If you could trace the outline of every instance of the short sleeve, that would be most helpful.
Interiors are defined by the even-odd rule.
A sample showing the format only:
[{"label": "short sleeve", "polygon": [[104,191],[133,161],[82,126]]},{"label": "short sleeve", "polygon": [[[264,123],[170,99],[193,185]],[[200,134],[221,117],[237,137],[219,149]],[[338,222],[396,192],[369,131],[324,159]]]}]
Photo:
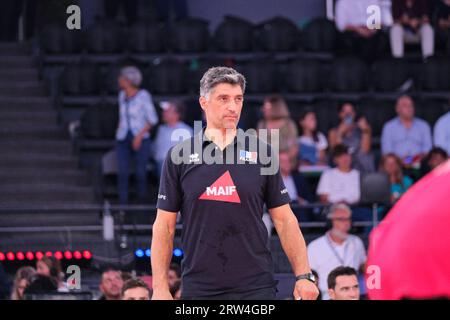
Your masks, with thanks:
[{"label": "short sleeve", "polygon": [[282,179],[281,174],[279,168],[276,173],[270,174],[265,176],[265,188],[264,200],[267,207],[269,209],[275,208],[290,203],[290,198],[287,190]]},{"label": "short sleeve", "polygon": [[143,96],[143,100],[145,107],[146,120],[152,125],[155,126],[158,122],[158,116],[155,109],[150,93],[146,92]]},{"label": "short sleeve", "polygon": [[316,194],[319,195],[327,195],[329,194],[331,190],[330,185],[330,171],[326,171],[321,175],[318,186]]},{"label": "short sleeve", "polygon": [[323,150],[327,149],[328,145],[327,139],[326,138],[323,134],[319,132],[318,134],[318,138],[317,147],[319,150]]},{"label": "short sleeve", "polygon": [[173,148],[171,148],[168,153],[166,157],[163,165],[158,196],[157,203],[157,208],[160,209],[172,212],[176,212],[180,211],[182,198],[182,194],[181,189],[179,175],[179,167],[173,163],[170,155]]}]

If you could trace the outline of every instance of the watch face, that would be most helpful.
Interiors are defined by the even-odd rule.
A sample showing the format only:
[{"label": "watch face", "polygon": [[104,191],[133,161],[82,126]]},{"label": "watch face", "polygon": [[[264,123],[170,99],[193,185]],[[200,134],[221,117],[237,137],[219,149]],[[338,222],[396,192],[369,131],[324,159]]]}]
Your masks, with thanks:
[{"label": "watch face", "polygon": [[315,283],[316,281],[316,276],[315,278],[314,274],[310,273],[308,276],[309,280],[310,280]]}]

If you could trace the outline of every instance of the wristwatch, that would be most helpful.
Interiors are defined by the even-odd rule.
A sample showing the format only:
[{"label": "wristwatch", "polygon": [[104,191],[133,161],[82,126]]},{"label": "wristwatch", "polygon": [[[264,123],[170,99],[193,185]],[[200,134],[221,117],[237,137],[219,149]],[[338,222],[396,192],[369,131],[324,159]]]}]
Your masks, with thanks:
[{"label": "wristwatch", "polygon": [[302,280],[305,279],[311,281],[313,283],[317,282],[316,281],[316,278],[313,273],[305,273],[307,274],[303,274],[296,276],[296,281]]}]

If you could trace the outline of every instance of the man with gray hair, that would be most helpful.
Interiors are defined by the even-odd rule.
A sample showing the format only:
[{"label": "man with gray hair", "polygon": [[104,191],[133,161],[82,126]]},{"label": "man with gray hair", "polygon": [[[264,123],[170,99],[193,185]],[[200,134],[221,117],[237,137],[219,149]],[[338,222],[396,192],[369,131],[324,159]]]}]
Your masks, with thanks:
[{"label": "man with gray hair", "polygon": [[[263,175],[261,169],[266,165],[261,162],[262,147],[271,151],[271,146],[259,142],[257,148],[248,141],[257,137],[243,134],[237,126],[243,105],[246,78],[232,68],[214,67],[206,72],[200,82],[200,105],[206,117],[207,126],[193,137],[182,142],[181,146],[199,145],[199,149],[179,156],[187,161],[178,164],[175,150],[182,152],[193,149],[173,147],[169,152],[163,166],[157,206],[157,217],[153,227],[152,245],[153,299],[173,299],[169,291],[167,271],[171,260],[177,213],[181,213],[183,223],[182,244],[184,251],[182,267],[182,299],[234,299],[238,300],[249,299],[262,300],[275,298],[277,283],[274,278],[273,263],[268,244],[268,235],[262,219],[264,204],[268,209],[283,247],[297,279],[293,294],[296,299],[312,300],[317,298],[318,292],[308,261],[305,244],[298,222],[289,205],[290,199],[278,169],[274,174]],[[219,160],[227,157],[232,162],[205,164],[202,157],[211,156]],[[240,134],[246,138],[242,142]]]},{"label": "man with gray hair", "polygon": [[308,246],[308,254],[311,268],[317,271],[319,275],[319,286],[324,300],[329,298],[328,288],[326,279],[332,270],[340,266],[348,266],[360,271],[363,273],[365,269],[366,257],[366,251],[363,242],[359,237],[349,234],[351,227],[352,211],[346,204],[340,203],[331,206],[330,211],[327,217],[331,222],[331,229],[326,234],[311,242]]}]

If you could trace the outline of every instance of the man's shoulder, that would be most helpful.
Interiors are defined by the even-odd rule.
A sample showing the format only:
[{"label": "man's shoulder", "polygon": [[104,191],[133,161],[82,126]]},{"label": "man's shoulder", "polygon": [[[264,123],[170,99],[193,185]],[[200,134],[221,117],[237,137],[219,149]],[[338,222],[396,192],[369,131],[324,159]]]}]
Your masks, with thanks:
[{"label": "man's shoulder", "polygon": [[422,129],[424,128],[428,128],[430,127],[428,123],[424,120],[420,118],[416,118],[418,117],[414,118],[414,120]]},{"label": "man's shoulder", "polygon": [[437,121],[435,126],[443,126],[445,125],[447,129],[447,125],[450,129],[450,111],[440,117]]},{"label": "man's shoulder", "polygon": [[358,236],[351,234],[347,236],[349,241],[358,245],[362,245],[360,246],[364,247],[364,244],[361,238]]},{"label": "man's shoulder", "polygon": [[384,125],[384,129],[385,129],[389,130],[394,128],[396,126],[400,124],[399,121],[398,117],[395,117],[387,121]]},{"label": "man's shoulder", "polygon": [[315,250],[320,250],[323,246],[325,243],[326,239],[326,235],[323,235],[310,242],[308,246],[308,250],[314,251]]}]

